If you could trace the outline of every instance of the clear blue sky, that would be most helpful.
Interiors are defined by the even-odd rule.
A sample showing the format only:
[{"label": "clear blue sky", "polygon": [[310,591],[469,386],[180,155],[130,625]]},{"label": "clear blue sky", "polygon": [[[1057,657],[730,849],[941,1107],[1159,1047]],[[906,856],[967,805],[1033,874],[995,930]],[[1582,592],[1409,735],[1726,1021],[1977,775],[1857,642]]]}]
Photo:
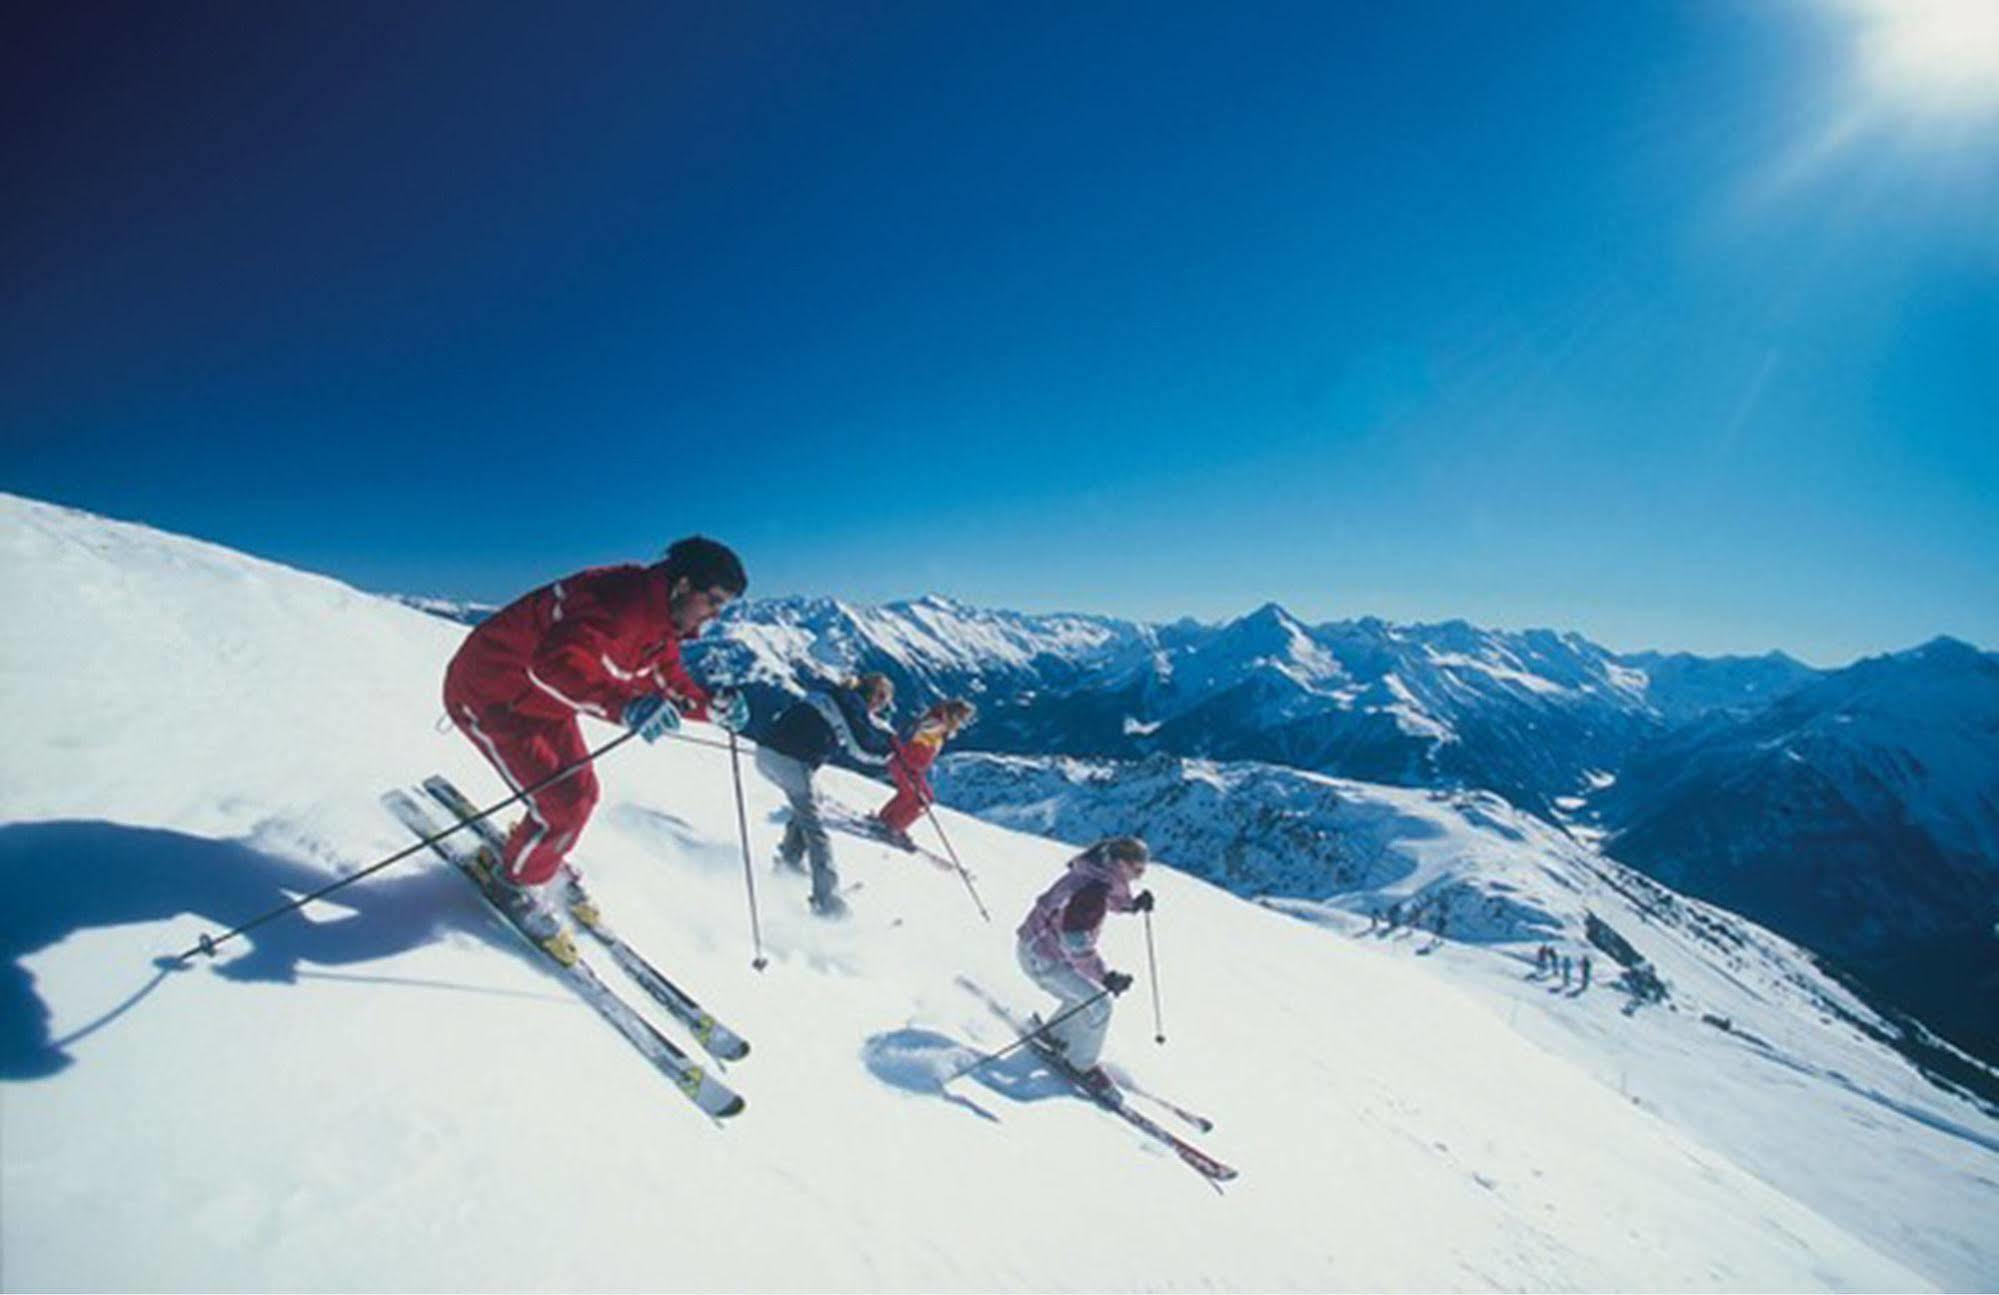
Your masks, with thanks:
[{"label": "clear blue sky", "polygon": [[731,3],[15,6],[4,20],[0,487],[195,534],[372,587],[500,600],[580,564],[645,557],[697,528],[738,545],[758,594],[818,592],[871,601],[937,590],[979,604],[1216,619],[1276,599],[1310,621],[1360,615],[1574,628],[1617,648],[1784,649],[1825,664],[1947,633],[1999,646],[1999,124],[1976,65],[1959,95],[1924,95],[1928,60],[1977,50],[1983,32],[1889,32],[1864,0],[1222,4]]}]

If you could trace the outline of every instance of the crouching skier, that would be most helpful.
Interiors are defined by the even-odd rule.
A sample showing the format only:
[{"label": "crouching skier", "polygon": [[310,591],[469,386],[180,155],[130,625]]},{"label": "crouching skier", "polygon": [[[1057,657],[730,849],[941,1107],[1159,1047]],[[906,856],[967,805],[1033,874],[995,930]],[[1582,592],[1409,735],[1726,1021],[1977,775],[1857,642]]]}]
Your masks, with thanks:
[{"label": "crouching skier", "polygon": [[1131,887],[1144,873],[1149,857],[1146,844],[1137,837],[1123,836],[1099,840],[1069,862],[1067,873],[1040,896],[1017,932],[1017,960],[1030,978],[1060,1000],[1042,1037],[1095,1092],[1110,1092],[1111,1081],[1096,1063],[1113,1013],[1110,999],[1130,988],[1133,979],[1123,972],[1107,970],[1095,946],[1106,912],[1150,912],[1155,904],[1149,889],[1133,895]]},{"label": "crouching skier", "polygon": [[881,719],[893,702],[893,682],[884,675],[873,672],[831,687],[815,689],[783,712],[760,741],[756,757],[758,769],[786,794],[791,813],[778,853],[779,864],[800,871],[809,857],[811,873],[810,908],[821,917],[838,918],[846,914],[847,905],[837,892],[838,878],[813,786],[813,775],[837,750],[862,765],[882,767],[893,750],[894,735]]},{"label": "crouching skier", "polygon": [[[678,726],[683,715],[741,729],[748,707],[742,695],[725,690],[712,695],[690,677],[680,658],[680,646],[747,588],[742,562],[727,546],[698,535],[679,540],[657,564],[593,568],[528,593],[474,628],[447,668],[443,695],[448,714],[514,791],[531,785],[588,755],[577,717],[584,715],[627,726],[651,743]],[[574,943],[543,892],[560,875],[562,899],[575,920],[593,926],[598,913],[567,857],[598,800],[598,780],[586,764],[527,797],[525,815],[509,833],[502,857],[491,866],[489,891],[518,926],[565,966],[577,959]]]}]

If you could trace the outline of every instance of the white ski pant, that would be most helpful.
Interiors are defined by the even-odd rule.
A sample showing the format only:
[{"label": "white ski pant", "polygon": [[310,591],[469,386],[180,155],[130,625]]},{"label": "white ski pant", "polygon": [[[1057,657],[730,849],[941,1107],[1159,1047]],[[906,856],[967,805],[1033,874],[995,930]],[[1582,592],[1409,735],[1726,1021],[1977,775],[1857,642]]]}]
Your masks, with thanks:
[{"label": "white ski pant", "polygon": [[[1097,1064],[1112,1015],[1112,999],[1107,995],[1053,1025],[1044,1035],[1059,1044],[1068,1062],[1080,1071],[1089,1069]],[[1103,989],[1062,960],[1048,960],[1037,953],[1029,943],[1023,941],[1016,946],[1019,965],[1036,984],[1061,1000],[1057,1009],[1043,1019],[1054,1021],[1080,1004],[1103,993]]]}]

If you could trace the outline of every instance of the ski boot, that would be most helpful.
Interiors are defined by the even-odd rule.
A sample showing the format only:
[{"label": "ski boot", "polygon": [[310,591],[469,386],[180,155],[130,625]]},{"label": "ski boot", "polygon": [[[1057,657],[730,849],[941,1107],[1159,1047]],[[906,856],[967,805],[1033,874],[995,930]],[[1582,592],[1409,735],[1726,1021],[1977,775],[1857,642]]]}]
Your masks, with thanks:
[{"label": "ski boot", "polygon": [[870,814],[865,821],[865,826],[869,834],[908,853],[916,853],[917,846],[906,830],[893,828],[877,814]]},{"label": "ski boot", "polygon": [[572,919],[581,926],[593,930],[597,929],[601,920],[601,912],[594,900],[583,885],[581,875],[572,865],[564,864],[561,877],[562,897]]},{"label": "ski boot", "polygon": [[830,920],[839,920],[849,916],[851,910],[846,901],[837,893],[829,893],[823,896],[815,895],[808,900],[811,911],[819,917]]},{"label": "ski boot", "polygon": [[579,956],[572,937],[536,887],[519,886],[506,878],[498,860],[489,849],[482,848],[472,863],[472,871],[487,895],[528,938],[563,967],[574,966]]}]

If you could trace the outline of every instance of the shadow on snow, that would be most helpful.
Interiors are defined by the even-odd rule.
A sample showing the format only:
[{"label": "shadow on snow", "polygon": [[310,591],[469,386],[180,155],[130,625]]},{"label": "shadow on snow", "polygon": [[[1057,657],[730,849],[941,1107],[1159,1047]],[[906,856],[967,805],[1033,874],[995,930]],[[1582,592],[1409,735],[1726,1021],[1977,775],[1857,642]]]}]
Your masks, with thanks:
[{"label": "shadow on snow", "polygon": [[908,1028],[871,1036],[862,1049],[863,1062],[873,1075],[887,1085],[918,1095],[939,1097],[995,1123],[999,1117],[960,1091],[976,1085],[1008,1100],[1021,1103],[1076,1096],[1074,1088],[1026,1048],[987,1063],[953,1081],[953,1076],[977,1060],[983,1053],[951,1038],[931,1030]]},{"label": "shadow on snow", "polygon": [[[59,1039],[51,1033],[51,1015],[25,959],[81,931],[196,916],[214,933],[250,921],[334,879],[320,869],[265,853],[243,843],[96,821],[74,820],[0,826],[0,916],[0,1081],[49,1077],[72,1063],[71,1047],[132,1009],[182,966],[163,956],[125,999]],[[440,867],[414,867],[404,875],[371,878],[300,912],[280,917],[224,946],[217,974],[245,982],[292,983],[302,976],[337,977],[301,967],[339,967],[379,959],[434,941],[449,930],[470,931],[538,966],[540,961],[482,907],[465,883]]]}]

